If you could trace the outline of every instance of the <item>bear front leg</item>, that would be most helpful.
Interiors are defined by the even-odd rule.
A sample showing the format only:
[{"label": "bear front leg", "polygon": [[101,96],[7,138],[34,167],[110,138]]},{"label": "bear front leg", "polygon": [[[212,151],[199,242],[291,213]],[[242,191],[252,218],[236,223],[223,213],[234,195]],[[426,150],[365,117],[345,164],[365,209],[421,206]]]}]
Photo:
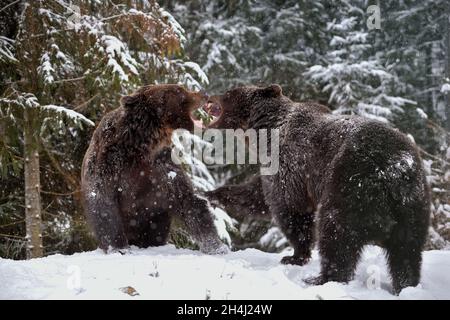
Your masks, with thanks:
[{"label": "bear front leg", "polygon": [[269,206],[271,215],[293,248],[295,253],[291,256],[282,257],[281,263],[286,264],[304,265],[309,262],[311,255],[311,251],[314,239],[314,212],[312,204],[308,197],[304,184],[294,183],[286,177],[282,178],[278,175],[274,176],[266,176],[261,180],[266,202]]},{"label": "bear front leg", "polygon": [[311,250],[313,242],[313,231],[314,213],[301,213],[297,211],[294,212],[290,211],[280,211],[275,213],[276,220],[281,229],[281,230],[288,240],[294,250],[294,254],[291,256],[286,256],[282,258],[281,263],[286,264],[303,265],[309,262],[311,255]]},{"label": "bear front leg", "polygon": [[240,184],[233,184],[225,185],[214,190],[205,192],[205,194],[211,204],[221,207],[233,218],[239,221],[241,221],[248,217],[270,221],[271,217],[269,208],[265,202],[264,195],[262,191],[261,178],[260,176],[255,176],[248,182]]},{"label": "bear front leg", "polygon": [[98,184],[93,186],[85,185],[83,192],[85,212],[88,221],[94,232],[100,248],[106,252],[111,247],[115,249],[120,249],[128,247],[128,244],[119,210],[118,204],[115,193],[115,190],[108,190],[109,188],[101,188]]},{"label": "bear front leg", "polygon": [[193,194],[189,194],[182,203],[183,205],[179,212],[180,216],[186,227],[188,232],[194,239],[199,246],[201,251],[208,254],[225,254],[229,252],[228,247],[224,244],[223,244],[218,235],[217,230],[214,224],[213,217],[207,201],[198,197]]}]

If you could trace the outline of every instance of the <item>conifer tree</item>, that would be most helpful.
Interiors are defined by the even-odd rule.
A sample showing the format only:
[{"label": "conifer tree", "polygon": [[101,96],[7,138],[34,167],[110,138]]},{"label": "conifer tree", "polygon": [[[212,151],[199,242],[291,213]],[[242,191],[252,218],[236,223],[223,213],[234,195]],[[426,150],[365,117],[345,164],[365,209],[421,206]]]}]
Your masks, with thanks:
[{"label": "conifer tree", "polygon": [[[153,0],[114,1],[62,0],[19,1],[15,7],[19,13],[11,23],[16,31],[0,37],[0,62],[2,66],[2,97],[0,101],[1,125],[1,140],[0,164],[3,180],[13,179],[18,183],[1,185],[0,219],[6,226],[6,232],[2,232],[2,250],[9,251],[13,242],[20,251],[23,247],[23,217],[11,211],[20,208],[19,201],[24,201],[27,253],[30,259],[59,249],[63,240],[53,232],[57,228],[60,235],[66,231],[72,235],[77,214],[72,214],[66,210],[81,211],[78,196],[80,163],[94,124],[106,111],[117,107],[120,96],[133,90],[139,85],[156,83],[175,82],[183,83],[192,89],[200,89],[202,81],[207,82],[206,76],[196,64],[183,58],[183,49],[185,41],[184,31],[173,17]],[[24,183],[19,182],[23,170]]]}]

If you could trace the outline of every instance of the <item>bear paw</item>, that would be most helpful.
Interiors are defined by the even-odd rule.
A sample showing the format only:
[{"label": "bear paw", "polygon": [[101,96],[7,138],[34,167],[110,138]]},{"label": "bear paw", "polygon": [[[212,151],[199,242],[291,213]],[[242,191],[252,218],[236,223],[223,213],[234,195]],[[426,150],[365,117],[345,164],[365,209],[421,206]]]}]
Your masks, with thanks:
[{"label": "bear paw", "polygon": [[323,285],[324,284],[328,281],[321,276],[318,276],[314,277],[310,277],[302,280],[307,284],[310,285],[315,285],[315,286],[319,285]]},{"label": "bear paw", "polygon": [[217,249],[216,249],[214,254],[217,254],[222,255],[227,254],[231,252],[228,246],[224,244],[223,244]]},{"label": "bear paw", "polygon": [[131,248],[128,245],[119,247],[114,247],[110,245],[106,249],[100,247],[105,254],[111,254],[118,253],[122,255],[125,255],[131,252]]},{"label": "bear paw", "polygon": [[309,257],[291,256],[286,256],[281,259],[281,263],[283,264],[300,265],[300,266],[304,265],[308,263],[310,258]]},{"label": "bear paw", "polygon": [[221,243],[219,245],[215,246],[204,246],[200,248],[201,252],[212,255],[222,255],[230,253],[230,249],[225,244]]}]

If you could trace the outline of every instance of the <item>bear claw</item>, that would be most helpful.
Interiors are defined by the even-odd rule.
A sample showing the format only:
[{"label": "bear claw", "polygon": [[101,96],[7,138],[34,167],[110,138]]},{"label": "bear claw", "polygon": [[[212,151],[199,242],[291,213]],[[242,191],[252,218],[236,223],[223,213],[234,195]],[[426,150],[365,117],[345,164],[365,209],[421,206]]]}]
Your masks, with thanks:
[{"label": "bear claw", "polygon": [[314,276],[316,277],[311,277],[303,279],[304,282],[309,285],[322,285],[327,282],[322,276]]},{"label": "bear claw", "polygon": [[281,263],[284,264],[299,265],[301,266],[306,264],[309,262],[309,258],[308,257],[290,256],[286,256],[281,259]]}]

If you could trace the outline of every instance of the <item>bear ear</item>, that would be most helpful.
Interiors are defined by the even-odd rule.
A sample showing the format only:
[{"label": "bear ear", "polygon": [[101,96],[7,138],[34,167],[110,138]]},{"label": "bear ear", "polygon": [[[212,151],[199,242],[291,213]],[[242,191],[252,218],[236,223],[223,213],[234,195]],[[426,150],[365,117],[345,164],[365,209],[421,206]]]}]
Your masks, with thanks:
[{"label": "bear ear", "polygon": [[134,95],[124,96],[121,99],[121,105],[126,108],[132,108],[139,104],[140,99],[140,95],[138,94],[132,94]]},{"label": "bear ear", "polygon": [[282,88],[277,84],[272,84],[262,89],[263,96],[270,97],[276,98],[274,97],[280,97],[282,94]]}]

